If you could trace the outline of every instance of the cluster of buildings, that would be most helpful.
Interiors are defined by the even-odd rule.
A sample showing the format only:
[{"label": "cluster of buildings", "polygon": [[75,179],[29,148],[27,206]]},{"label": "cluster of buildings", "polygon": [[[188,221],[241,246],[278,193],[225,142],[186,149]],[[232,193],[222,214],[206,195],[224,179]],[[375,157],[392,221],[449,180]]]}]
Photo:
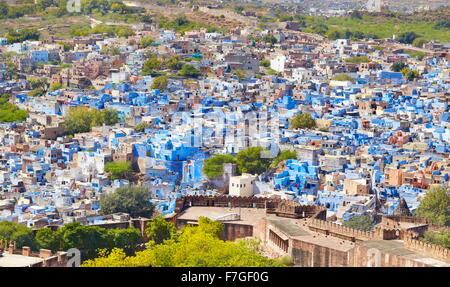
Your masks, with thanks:
[{"label": "cluster of buildings", "polygon": [[[136,35],[125,38],[96,35],[66,39],[50,38],[40,41],[10,44],[0,39],[2,54],[9,53],[18,73],[30,78],[45,77],[49,84],[60,84],[63,88],[31,97],[30,80],[12,78],[4,64],[0,76],[0,94],[12,94],[10,102],[30,112],[25,122],[0,123],[0,220],[15,221],[34,228],[77,221],[89,224],[100,224],[108,220],[100,214],[99,200],[101,195],[131,183],[125,179],[110,180],[104,166],[111,161],[130,161],[138,177],[136,184],[149,187],[159,213],[169,216],[175,213],[180,199],[189,196],[225,195],[283,200],[326,211],[326,218],[333,218],[337,226],[357,215],[410,216],[429,187],[435,185],[449,187],[450,161],[450,114],[449,109],[450,67],[449,44],[430,43],[422,50],[426,54],[421,60],[410,50],[385,40],[326,40],[320,36],[285,29],[266,31],[238,28],[226,34],[203,30],[186,32],[182,35],[151,25],[133,26]],[[238,174],[236,164],[224,164],[224,175],[210,179],[203,172],[204,161],[216,154],[233,154],[257,145],[265,149],[264,157],[273,158],[285,150],[295,151],[298,158],[285,161],[260,175]],[[176,56],[200,70],[204,76],[197,79],[176,76],[170,79],[166,90],[152,90],[150,86],[154,77],[140,75],[148,53],[161,58]],[[64,132],[64,116],[70,108],[81,106],[100,109],[116,109],[123,121],[115,125],[95,127],[89,132],[67,136]],[[299,113],[310,113],[318,126],[312,129],[290,129],[290,120]],[[389,67],[400,60],[421,76],[412,81],[399,72],[392,72]],[[248,39],[249,34],[261,39],[271,33],[278,41],[274,45]],[[288,223],[272,223],[278,228],[300,233]],[[141,48],[140,41],[144,36],[155,39],[149,47]],[[281,238],[277,246],[284,250],[290,250]],[[140,123],[148,124],[142,132],[133,128]],[[364,57],[370,60],[361,62],[347,61]],[[346,74],[346,78],[336,76]]]}]

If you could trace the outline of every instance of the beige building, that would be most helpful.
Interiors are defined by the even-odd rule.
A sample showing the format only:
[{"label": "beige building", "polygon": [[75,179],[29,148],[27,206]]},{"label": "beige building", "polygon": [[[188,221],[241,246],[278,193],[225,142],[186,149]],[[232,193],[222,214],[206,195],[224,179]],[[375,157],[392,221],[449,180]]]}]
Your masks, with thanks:
[{"label": "beige building", "polygon": [[365,178],[360,178],[356,179],[345,179],[344,182],[344,193],[348,195],[356,195],[369,194],[369,190],[370,186]]},{"label": "beige building", "polygon": [[253,192],[254,182],[257,177],[253,175],[244,173],[245,174],[243,174],[239,176],[235,176],[230,178],[229,189],[229,194],[233,196],[252,196]]}]

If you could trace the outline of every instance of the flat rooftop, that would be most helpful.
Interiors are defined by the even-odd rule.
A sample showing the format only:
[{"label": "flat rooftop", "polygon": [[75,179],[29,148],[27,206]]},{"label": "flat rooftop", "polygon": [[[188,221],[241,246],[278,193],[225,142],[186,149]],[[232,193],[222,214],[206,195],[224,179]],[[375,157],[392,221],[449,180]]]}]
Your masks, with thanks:
[{"label": "flat rooftop", "polygon": [[31,257],[20,255],[3,253],[3,255],[0,259],[0,267],[29,267],[30,265],[38,263],[43,261],[43,259],[36,257]]},{"label": "flat rooftop", "polygon": [[425,255],[421,254],[417,252],[406,248],[404,245],[402,240],[368,240],[370,241],[365,241],[360,244],[361,245],[368,248],[375,248],[379,250],[384,253],[394,254],[395,255],[408,258],[412,260],[438,267],[450,267],[450,264],[435,258]]},{"label": "flat rooftop", "polygon": [[[265,209],[255,208],[217,207],[197,206],[193,206],[186,209],[177,219],[186,220],[197,221],[199,217],[207,217],[213,220],[219,220],[224,223],[229,222],[235,224],[252,225],[256,225],[258,221],[266,216]],[[220,218],[226,218],[226,216],[231,214],[235,214],[240,215],[240,220],[223,220]]]}]

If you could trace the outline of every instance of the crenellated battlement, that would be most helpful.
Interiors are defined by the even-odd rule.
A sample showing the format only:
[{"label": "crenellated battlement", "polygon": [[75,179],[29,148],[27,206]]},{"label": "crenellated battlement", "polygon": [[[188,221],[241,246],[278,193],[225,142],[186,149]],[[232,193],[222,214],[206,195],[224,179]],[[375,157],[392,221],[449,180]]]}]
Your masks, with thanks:
[{"label": "crenellated battlement", "polygon": [[175,211],[177,214],[181,212],[186,208],[192,206],[201,206],[224,207],[237,208],[235,207],[248,208],[258,208],[265,209],[268,214],[275,214],[282,217],[301,218],[316,216],[323,217],[323,211],[321,214],[320,212],[327,209],[321,206],[311,205],[303,205],[295,201],[270,198],[255,197],[221,196],[188,195],[190,196],[184,196],[176,200],[176,209]]},{"label": "crenellated battlement", "polygon": [[378,237],[378,231],[367,231],[356,229],[331,222],[319,219],[311,218],[309,221],[308,227],[313,231],[324,233],[328,235],[334,236],[351,241],[362,241],[367,240],[374,239]]},{"label": "crenellated battlement", "polygon": [[446,248],[436,245],[417,240],[409,238],[405,238],[404,243],[406,248],[428,255],[435,258],[438,258],[448,263],[450,263],[450,249]]}]

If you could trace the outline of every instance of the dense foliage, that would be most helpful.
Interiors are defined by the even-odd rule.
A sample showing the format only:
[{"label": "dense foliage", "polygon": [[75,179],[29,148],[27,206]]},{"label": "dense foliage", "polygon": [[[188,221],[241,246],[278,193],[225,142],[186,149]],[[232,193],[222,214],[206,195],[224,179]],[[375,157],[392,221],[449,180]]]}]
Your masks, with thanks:
[{"label": "dense foliage", "polygon": [[67,250],[71,248],[78,248],[81,252],[82,259],[94,258],[98,252],[98,249],[103,249],[122,248],[128,254],[133,254],[136,247],[141,241],[141,235],[138,229],[134,228],[120,229],[107,229],[96,226],[88,226],[82,225],[77,222],[67,224],[63,227],[53,232],[50,228],[45,228],[38,231],[36,235],[36,241],[41,248],[52,250],[54,252],[61,250]]},{"label": "dense foliage", "polygon": [[294,150],[287,150],[280,152],[278,156],[274,158],[271,164],[270,163],[270,168],[276,168],[279,163],[289,159],[296,159],[297,157],[297,152]]},{"label": "dense foliage", "polygon": [[156,89],[162,91],[163,91],[167,88],[168,84],[168,78],[165,76],[160,76],[154,78],[152,83],[150,87],[152,89]]},{"label": "dense foliage", "polygon": [[338,74],[334,76],[333,75],[332,80],[337,81],[346,81],[355,82],[355,79],[350,76],[346,74]]},{"label": "dense foliage", "polygon": [[201,76],[201,72],[194,66],[190,64],[184,64],[178,74],[179,76],[186,77],[199,78],[197,77]]},{"label": "dense foliage", "polygon": [[19,109],[17,106],[9,102],[10,96],[10,95],[5,94],[0,96],[0,122],[7,122],[24,121],[26,120],[28,113],[27,111]]},{"label": "dense foliage", "polygon": [[316,123],[313,117],[308,113],[301,113],[303,114],[299,114],[293,117],[290,122],[290,127],[293,129],[310,129],[316,127]]},{"label": "dense foliage", "polygon": [[121,161],[112,161],[114,162],[109,162],[105,164],[105,171],[109,173],[111,179],[125,179],[129,177],[132,171],[132,167],[131,162]]},{"label": "dense foliage", "polygon": [[219,154],[205,160],[203,166],[203,173],[207,175],[208,178],[215,178],[221,176],[223,173],[223,164],[226,163],[236,163],[236,159],[231,155],[227,154]]},{"label": "dense foliage", "polygon": [[433,231],[429,230],[425,232],[424,236],[421,240],[428,243],[438,245],[445,248],[449,248],[450,250],[450,230],[445,228],[441,228],[443,229],[437,231]]},{"label": "dense foliage", "polygon": [[353,56],[355,57],[345,58],[344,60],[345,62],[350,63],[360,64],[361,63],[368,63],[372,61],[365,56]]},{"label": "dense foliage", "polygon": [[142,122],[138,124],[135,127],[135,131],[140,132],[144,132],[145,129],[151,126],[149,125],[151,124],[149,124],[145,122]]},{"label": "dense foliage", "polygon": [[264,156],[264,150],[260,147],[251,147],[247,149],[239,152],[236,156],[236,160],[238,167],[239,173],[261,174],[268,170],[271,160],[271,159]]},{"label": "dense foliage", "polygon": [[101,214],[109,214],[121,212],[130,214],[130,216],[134,218],[139,217],[143,217],[150,218],[152,215],[154,210],[154,206],[151,202],[151,191],[144,187],[132,186],[129,185],[121,188],[118,188],[113,192],[109,194],[105,194],[101,196],[100,202]]},{"label": "dense foliage", "polygon": [[128,256],[120,249],[114,249],[111,253],[101,252],[98,258],[84,262],[82,266],[87,267],[142,267],[146,266],[159,267],[258,267],[285,266],[280,261],[268,259],[259,254],[257,246],[258,242],[244,240],[240,240],[236,242],[223,241],[218,238],[223,233],[223,224],[219,222],[215,222],[207,218],[200,217],[198,226],[185,226],[180,232],[176,239],[167,240],[162,244],[150,245],[146,250],[139,252],[134,256]]},{"label": "dense foliage", "polygon": [[158,23],[159,26],[166,29],[174,30],[178,33],[182,34],[188,31],[195,30],[202,28],[206,28],[208,32],[224,32],[224,29],[207,24],[200,22],[198,22],[187,19],[185,15],[178,15],[175,19],[169,20],[168,18],[162,17]]},{"label": "dense foliage", "polygon": [[400,61],[393,63],[391,67],[391,70],[394,72],[401,72],[403,69],[408,67],[408,65],[401,61]]},{"label": "dense foliage", "polygon": [[401,43],[406,44],[412,44],[415,39],[420,37],[420,35],[419,35],[414,32],[406,32],[399,35],[397,40]]},{"label": "dense foliage", "polygon": [[68,110],[65,116],[64,123],[64,129],[67,134],[73,134],[78,133],[87,132],[91,131],[91,128],[95,126],[100,126],[104,124],[108,125],[112,125],[116,123],[120,120],[117,110],[111,109],[105,109],[99,110],[94,108],[80,107],[73,107]]},{"label": "dense foliage", "polygon": [[415,215],[421,217],[425,218],[435,224],[442,225],[450,226],[450,191],[444,187],[440,186],[431,188],[426,194],[424,198],[420,200],[420,204],[415,211]]},{"label": "dense foliage", "polygon": [[16,241],[16,247],[19,248],[26,246],[33,248],[37,247],[32,230],[21,224],[13,222],[7,221],[0,221],[0,240],[7,241]]},{"label": "dense foliage", "polygon": [[8,41],[8,43],[15,43],[22,42],[26,40],[39,40],[40,34],[38,30],[34,28],[25,28],[23,29],[17,29],[19,30],[10,29],[6,34],[5,36]]},{"label": "dense foliage", "polygon": [[366,231],[368,231],[372,230],[374,226],[374,222],[372,218],[370,216],[364,215],[360,215],[362,216],[354,216],[349,220],[344,222],[344,226],[345,226]]},{"label": "dense foliage", "polygon": [[146,227],[145,232],[149,241],[149,245],[160,244],[164,243],[164,241],[169,240],[173,240],[177,238],[177,230],[174,224],[170,222],[165,220],[162,216],[154,216],[151,221],[147,223]]}]

